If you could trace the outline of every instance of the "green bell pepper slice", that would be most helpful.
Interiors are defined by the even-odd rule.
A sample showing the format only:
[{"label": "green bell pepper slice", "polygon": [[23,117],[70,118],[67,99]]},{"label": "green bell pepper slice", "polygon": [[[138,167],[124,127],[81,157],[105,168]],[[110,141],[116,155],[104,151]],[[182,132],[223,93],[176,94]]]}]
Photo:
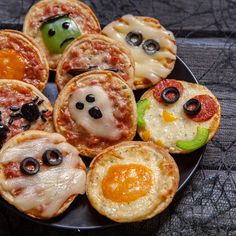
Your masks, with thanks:
[{"label": "green bell pepper slice", "polygon": [[150,100],[146,99],[145,99],[138,101],[137,106],[138,120],[137,124],[138,122],[138,127],[141,128],[145,128],[145,124],[144,115],[146,110],[150,108],[151,104]]},{"label": "green bell pepper slice", "polygon": [[195,137],[191,140],[179,140],[176,142],[176,146],[181,149],[184,150],[189,151],[193,151],[201,147],[207,142],[209,135],[209,129],[202,127],[198,126],[197,129],[197,133]]}]

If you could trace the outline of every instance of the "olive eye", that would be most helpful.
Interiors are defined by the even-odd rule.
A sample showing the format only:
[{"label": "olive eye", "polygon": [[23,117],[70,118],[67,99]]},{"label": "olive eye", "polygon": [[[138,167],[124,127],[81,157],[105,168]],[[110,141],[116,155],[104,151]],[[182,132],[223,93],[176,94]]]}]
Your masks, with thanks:
[{"label": "olive eye", "polygon": [[50,149],[45,151],[42,157],[42,159],[44,163],[45,164],[49,166],[55,166],[61,164],[63,160],[61,152],[57,149]]},{"label": "olive eye", "polygon": [[168,87],[166,88],[162,91],[161,96],[162,100],[166,103],[171,104],[175,103],[179,98],[180,97],[180,93],[178,89],[175,87]]},{"label": "olive eye", "polygon": [[62,26],[64,29],[68,29],[70,26],[70,22],[64,22],[62,25]]},{"label": "olive eye", "polygon": [[90,94],[86,96],[86,101],[90,103],[96,102],[95,101],[95,96],[92,94]]},{"label": "olive eye", "polygon": [[54,29],[49,29],[48,34],[48,35],[52,37],[53,36],[54,36],[56,32],[55,31]]},{"label": "olive eye", "polygon": [[100,111],[99,107],[95,106],[88,110],[90,116],[95,119],[99,119],[102,118],[103,115],[102,114],[101,109]]},{"label": "olive eye", "polygon": [[75,105],[78,110],[83,110],[84,106],[85,105],[81,102],[77,102]]},{"label": "olive eye", "polygon": [[133,46],[137,46],[141,45],[142,41],[143,41],[143,37],[141,33],[133,32],[129,32],[126,37],[126,41],[129,45]]},{"label": "olive eye", "polygon": [[25,158],[22,162],[21,160],[20,167],[21,172],[27,175],[34,175],[38,173],[40,169],[40,163],[35,159],[31,157],[27,157],[29,158]]},{"label": "olive eye", "polygon": [[160,50],[160,46],[158,42],[152,39],[148,39],[150,40],[146,40],[143,45],[143,48],[146,53],[150,55],[153,54],[154,54],[158,51]]},{"label": "olive eye", "polygon": [[196,99],[191,99],[187,101],[183,106],[184,112],[188,115],[195,115],[199,113],[201,109],[201,103]]}]

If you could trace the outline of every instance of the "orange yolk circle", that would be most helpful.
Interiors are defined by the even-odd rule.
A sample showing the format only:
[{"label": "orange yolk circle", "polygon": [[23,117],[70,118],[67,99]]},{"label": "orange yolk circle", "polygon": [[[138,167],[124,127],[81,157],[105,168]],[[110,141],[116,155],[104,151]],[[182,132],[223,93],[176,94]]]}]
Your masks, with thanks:
[{"label": "orange yolk circle", "polygon": [[21,54],[14,50],[10,49],[3,49],[5,50],[0,50],[0,78],[3,79],[7,79],[22,80],[24,75],[25,69],[25,64],[24,59]]},{"label": "orange yolk circle", "polygon": [[148,168],[142,165],[138,164],[128,164],[126,165],[119,165],[111,166],[108,170],[106,175],[102,181],[102,190],[105,197],[113,201],[118,202],[127,202],[134,201],[146,195],[150,191],[152,184],[152,171]]}]

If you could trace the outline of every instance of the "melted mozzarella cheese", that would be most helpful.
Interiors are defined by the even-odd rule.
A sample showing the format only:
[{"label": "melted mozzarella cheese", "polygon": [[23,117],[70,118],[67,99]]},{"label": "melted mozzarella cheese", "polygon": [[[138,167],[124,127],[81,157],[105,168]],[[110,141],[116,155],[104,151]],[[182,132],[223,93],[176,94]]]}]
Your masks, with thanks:
[{"label": "melted mozzarella cheese", "polygon": [[[151,139],[155,142],[161,141],[170,151],[174,151],[179,150],[176,146],[176,140],[192,140],[195,136],[197,132],[197,127],[200,125],[206,128],[210,128],[213,119],[203,122],[196,122],[192,120],[186,116],[183,109],[183,105],[190,99],[197,95],[206,94],[212,96],[212,93],[206,88],[202,87],[199,89],[189,83],[181,81],[184,87],[184,91],[177,102],[173,104],[166,105],[158,102],[153,96],[147,97],[151,102],[151,106],[145,113],[144,118],[146,126],[145,129],[150,132]],[[165,121],[163,115],[163,111],[166,111],[172,115],[177,119],[169,123]]]},{"label": "melted mozzarella cheese", "polygon": [[[164,66],[165,61],[170,59],[175,61],[176,55],[176,50],[175,39],[172,32],[166,30],[162,27],[158,28],[151,27],[146,23],[131,15],[126,15],[121,18],[125,21],[123,22],[115,21],[108,25],[102,31],[109,37],[122,42],[126,44],[130,49],[135,61],[135,75],[136,79],[141,78],[145,78],[150,80],[154,84],[158,82],[162,78],[166,78],[171,71],[172,70]],[[126,41],[126,35],[130,32],[140,32],[143,36],[143,42],[149,39],[153,39],[157,41],[160,45],[161,49],[156,53],[152,55],[146,54],[141,45],[138,47],[129,45]]]},{"label": "melted mozzarella cheese", "polygon": [[63,161],[59,166],[47,167],[46,166],[35,175],[31,176],[23,176],[5,180],[0,183],[2,189],[10,193],[17,189],[21,189],[22,191],[19,195],[12,197],[13,205],[23,212],[35,209],[42,209],[41,217],[51,217],[56,214],[70,196],[85,193],[86,174],[85,170],[76,168],[80,162],[78,152],[74,147],[67,143],[60,143],[56,144],[52,141],[57,140],[58,134],[52,134],[50,139],[47,138],[43,138],[25,142],[8,149],[0,155],[0,159],[2,163],[21,161],[27,157],[40,157],[49,148],[55,148],[63,152],[68,153],[67,156],[63,157]]},{"label": "melted mozzarella cheese", "polygon": [[[69,110],[72,118],[77,124],[77,125],[81,126],[87,130],[91,134],[98,137],[109,138],[107,139],[115,140],[120,138],[121,134],[120,130],[116,126],[116,120],[113,115],[113,107],[111,101],[108,96],[108,95],[102,87],[97,85],[95,86],[86,87],[82,88],[78,88],[71,96],[69,100]],[[103,116],[99,119],[95,119],[89,115],[89,111],[94,106],[98,106]],[[91,103],[86,101],[86,96],[92,93],[95,97],[95,102]],[[81,101],[84,105],[83,111],[76,108],[76,103]]]}]

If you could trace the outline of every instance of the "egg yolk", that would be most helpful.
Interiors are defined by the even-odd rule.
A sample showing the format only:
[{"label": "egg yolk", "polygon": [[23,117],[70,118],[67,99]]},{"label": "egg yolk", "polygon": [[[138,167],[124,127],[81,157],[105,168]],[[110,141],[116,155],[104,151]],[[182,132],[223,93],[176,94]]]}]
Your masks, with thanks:
[{"label": "egg yolk", "polygon": [[102,182],[102,190],[105,197],[113,201],[118,202],[127,202],[134,201],[146,195],[150,191],[152,184],[152,171],[148,168],[142,165],[138,164],[129,164],[125,165],[116,165],[109,168],[107,173]]},{"label": "egg yolk", "polygon": [[7,79],[22,80],[24,75],[25,68],[25,64],[24,59],[21,54],[11,49],[3,49],[5,50],[0,50],[0,78],[3,79]]}]

